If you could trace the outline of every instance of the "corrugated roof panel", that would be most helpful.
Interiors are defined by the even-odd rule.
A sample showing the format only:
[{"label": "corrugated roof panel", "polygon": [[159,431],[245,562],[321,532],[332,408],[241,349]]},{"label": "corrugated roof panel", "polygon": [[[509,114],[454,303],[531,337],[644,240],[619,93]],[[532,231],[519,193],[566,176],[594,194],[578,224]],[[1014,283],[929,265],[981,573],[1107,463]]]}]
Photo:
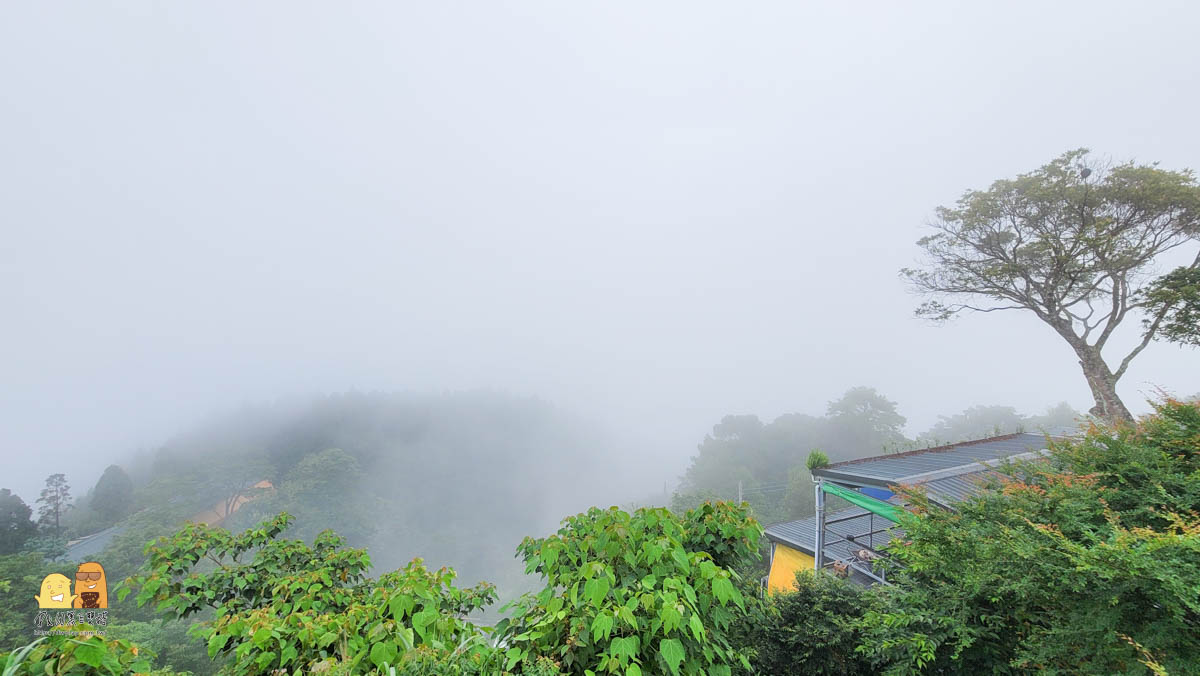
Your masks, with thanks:
[{"label": "corrugated roof panel", "polygon": [[[795,521],[773,524],[766,527],[764,532],[769,539],[799,549],[811,555],[815,552],[815,538],[816,516]],[[862,539],[862,544],[866,544],[868,534],[872,529],[871,513],[856,507],[827,514],[827,530],[840,538],[851,536]],[[873,539],[874,548],[878,549],[902,531],[897,528],[888,528],[891,524],[885,519],[875,516],[873,527],[877,530],[888,529],[883,532],[877,532]],[[838,541],[827,544],[825,553],[827,558],[840,559],[848,559],[852,557],[852,550],[858,548],[848,542]],[[857,517],[842,521],[834,521],[846,517]]]},{"label": "corrugated roof panel", "polygon": [[124,530],[124,526],[114,526],[84,538],[67,548],[66,552],[58,560],[69,562],[86,561],[93,558],[106,548],[116,536],[121,534]]},{"label": "corrugated roof panel", "polygon": [[1015,455],[1044,449],[1046,445],[1046,436],[1030,433],[1019,433],[979,441],[837,463],[814,471],[814,476],[861,478],[870,482],[912,483],[908,479],[927,473],[948,470],[958,467],[964,467],[964,472],[972,471],[968,466],[983,461],[993,461]]}]

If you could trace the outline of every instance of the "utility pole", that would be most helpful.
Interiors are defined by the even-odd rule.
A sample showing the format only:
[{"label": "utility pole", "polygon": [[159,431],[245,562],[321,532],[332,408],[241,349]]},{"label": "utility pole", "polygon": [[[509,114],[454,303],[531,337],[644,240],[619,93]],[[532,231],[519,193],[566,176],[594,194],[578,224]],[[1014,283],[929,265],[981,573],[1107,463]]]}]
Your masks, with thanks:
[{"label": "utility pole", "polygon": [[740,479],[738,482],[738,504],[740,505],[743,501],[743,484]]}]

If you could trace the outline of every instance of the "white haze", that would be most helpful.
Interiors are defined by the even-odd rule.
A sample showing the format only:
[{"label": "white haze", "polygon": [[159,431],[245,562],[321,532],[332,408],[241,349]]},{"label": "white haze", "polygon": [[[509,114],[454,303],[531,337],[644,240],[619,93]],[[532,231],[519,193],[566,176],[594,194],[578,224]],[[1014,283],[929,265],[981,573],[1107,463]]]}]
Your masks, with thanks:
[{"label": "white haze", "polygon": [[[644,459],[649,485],[679,475],[703,435],[726,413],[814,413],[853,385],[871,385],[898,402],[914,433],[972,404],[1009,404],[1031,414],[1064,399],[1082,411],[1092,402],[1068,346],[1034,319],[1013,313],[974,316],[942,329],[919,322],[896,270],[914,262],[923,226],[938,205],[1083,145],[1118,160],[1159,161],[1168,169],[1200,166],[1197,127],[1200,6],[1187,2],[958,3],[144,2],[9,2],[0,9],[0,442],[3,484],[32,502],[46,474],[64,470],[80,495],[112,460],[162,440],[206,415],[245,403],[352,390],[437,392],[488,388],[541,398],[606,426]],[[1185,395],[1199,390],[1200,352],[1155,344],[1135,361],[1120,390],[1136,412],[1159,386]]]}]

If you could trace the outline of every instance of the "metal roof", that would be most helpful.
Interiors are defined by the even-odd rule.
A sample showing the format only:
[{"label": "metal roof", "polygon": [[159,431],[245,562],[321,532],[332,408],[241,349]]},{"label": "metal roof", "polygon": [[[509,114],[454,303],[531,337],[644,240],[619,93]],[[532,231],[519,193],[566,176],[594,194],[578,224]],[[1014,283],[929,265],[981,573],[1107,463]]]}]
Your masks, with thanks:
[{"label": "metal roof", "polygon": [[[827,530],[843,538],[849,537],[861,538],[861,543],[865,545],[870,540],[874,549],[878,549],[901,532],[898,528],[887,528],[891,523],[881,517],[872,518],[872,513],[858,507],[853,507],[827,514]],[[800,520],[769,525],[765,529],[765,535],[770,540],[781,543],[814,556],[815,544],[816,517],[812,516]],[[825,554],[827,558],[846,560],[853,556],[852,549],[858,549],[846,541],[840,540],[826,545]],[[876,532],[872,538],[867,538],[872,528],[872,523]]]},{"label": "metal roof", "polygon": [[65,553],[58,560],[70,562],[92,560],[111,543],[114,537],[118,536],[126,529],[122,526],[113,526],[106,529],[80,539],[68,545]]},{"label": "metal roof", "polygon": [[1007,460],[1039,457],[1047,445],[1047,437],[1043,434],[1017,433],[974,441],[837,463],[813,470],[812,475],[852,486],[879,486],[925,484],[933,493],[936,487],[951,499],[957,499],[978,492],[978,481],[964,475],[993,473],[993,468]]}]

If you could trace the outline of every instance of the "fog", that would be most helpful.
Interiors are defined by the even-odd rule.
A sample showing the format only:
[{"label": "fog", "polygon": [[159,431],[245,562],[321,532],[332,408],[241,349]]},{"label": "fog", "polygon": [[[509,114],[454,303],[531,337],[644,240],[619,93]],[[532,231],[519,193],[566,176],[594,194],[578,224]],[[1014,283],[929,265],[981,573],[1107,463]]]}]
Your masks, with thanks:
[{"label": "fog", "polygon": [[[1092,403],[1073,353],[1046,326],[1017,312],[977,315],[937,328],[912,317],[917,302],[896,273],[917,259],[916,242],[937,206],[1083,145],[1116,160],[1158,161],[1169,170],[1198,166],[1196,5],[1189,3],[923,3],[919,8],[890,3],[295,3],[6,3],[0,11],[0,311],[0,442],[3,483],[32,503],[46,474],[63,470],[81,495],[112,461],[157,446],[197,421],[244,405],[352,391],[433,394],[484,389],[537,398],[601,428],[643,463],[646,487],[679,477],[703,436],[728,413],[822,415],[827,403],[852,386],[870,385],[898,403],[912,436],[971,404],[1005,404],[1033,414],[1062,400],[1083,411]],[[1159,387],[1185,395],[1199,390],[1200,352],[1156,343],[1134,361],[1119,390],[1136,414]],[[1127,322],[1112,355],[1136,336],[1136,322]]]}]

